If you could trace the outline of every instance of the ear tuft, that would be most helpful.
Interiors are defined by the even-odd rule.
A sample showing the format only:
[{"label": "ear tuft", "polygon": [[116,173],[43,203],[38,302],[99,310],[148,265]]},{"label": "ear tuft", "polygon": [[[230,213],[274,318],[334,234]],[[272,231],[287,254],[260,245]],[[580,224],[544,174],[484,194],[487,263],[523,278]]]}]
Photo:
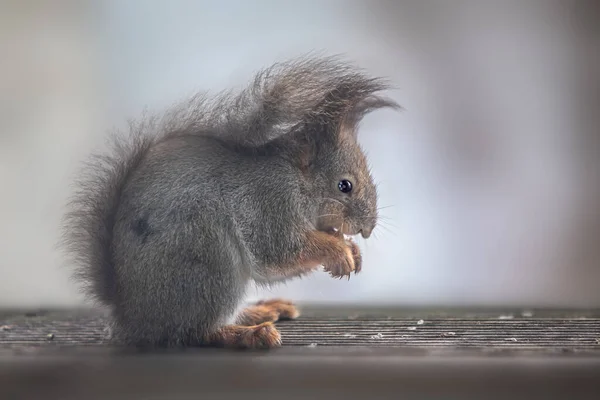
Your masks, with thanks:
[{"label": "ear tuft", "polygon": [[355,136],[360,121],[369,113],[382,108],[402,109],[394,100],[376,95],[379,92],[390,88],[381,78],[369,78],[359,73],[350,73],[339,78],[339,82],[323,96],[322,101],[315,105],[312,110],[305,115],[304,124],[308,127],[312,126],[324,133],[332,134],[336,136],[343,132],[349,132]]}]

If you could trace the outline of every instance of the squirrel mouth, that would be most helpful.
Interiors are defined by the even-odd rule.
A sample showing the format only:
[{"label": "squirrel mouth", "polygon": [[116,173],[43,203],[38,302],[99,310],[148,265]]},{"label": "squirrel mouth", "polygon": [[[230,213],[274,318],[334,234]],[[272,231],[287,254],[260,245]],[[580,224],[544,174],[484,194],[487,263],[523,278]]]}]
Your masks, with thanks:
[{"label": "squirrel mouth", "polygon": [[343,238],[347,240],[356,235],[352,235],[348,233],[342,231],[338,228],[332,227],[330,228],[325,230],[325,232],[331,235],[338,237]]}]

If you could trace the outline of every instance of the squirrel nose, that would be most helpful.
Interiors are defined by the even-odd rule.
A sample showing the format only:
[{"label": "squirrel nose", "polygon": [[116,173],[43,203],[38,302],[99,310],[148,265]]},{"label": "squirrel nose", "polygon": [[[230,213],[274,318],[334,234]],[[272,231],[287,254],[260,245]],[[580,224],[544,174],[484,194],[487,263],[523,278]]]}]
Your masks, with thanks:
[{"label": "squirrel nose", "polygon": [[371,234],[372,230],[372,229],[368,228],[370,229],[362,229],[359,231],[362,237],[365,239],[369,238]]}]

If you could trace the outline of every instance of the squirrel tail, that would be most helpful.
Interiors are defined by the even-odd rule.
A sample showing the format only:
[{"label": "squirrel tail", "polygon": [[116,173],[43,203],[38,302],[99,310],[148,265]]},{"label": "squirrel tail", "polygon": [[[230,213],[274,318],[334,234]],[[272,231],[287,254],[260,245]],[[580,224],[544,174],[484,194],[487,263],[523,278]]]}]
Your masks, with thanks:
[{"label": "squirrel tail", "polygon": [[149,123],[134,124],[132,121],[129,137],[115,134],[109,136],[109,151],[103,154],[94,154],[84,165],[83,172],[75,182],[75,190],[68,204],[68,210],[64,216],[61,244],[76,267],[73,277],[82,284],[85,294],[104,304],[113,304],[116,291],[114,265],[111,252],[112,242],[112,234],[121,193],[130,173],[135,169],[157,138],[151,135],[146,135],[144,129]]},{"label": "squirrel tail", "polygon": [[336,128],[341,124],[350,129],[356,129],[357,125],[366,114],[380,108],[401,109],[395,101],[376,95],[380,92],[390,88],[385,80],[369,76],[359,69],[336,56],[322,57],[312,57],[308,55],[276,64],[257,73],[252,83],[237,95],[222,95],[215,104],[216,114],[224,117],[216,130],[221,136],[236,135],[233,140],[246,145],[259,145],[286,133],[299,124],[320,124]]}]

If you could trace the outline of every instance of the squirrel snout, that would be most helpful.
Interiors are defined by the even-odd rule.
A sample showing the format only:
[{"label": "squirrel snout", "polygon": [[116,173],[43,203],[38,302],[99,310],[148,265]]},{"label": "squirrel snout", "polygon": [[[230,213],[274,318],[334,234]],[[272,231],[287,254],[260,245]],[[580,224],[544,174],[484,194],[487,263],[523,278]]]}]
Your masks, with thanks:
[{"label": "squirrel snout", "polygon": [[364,239],[365,239],[369,238],[371,234],[373,229],[371,228],[362,228],[364,229],[360,229],[359,232]]}]

